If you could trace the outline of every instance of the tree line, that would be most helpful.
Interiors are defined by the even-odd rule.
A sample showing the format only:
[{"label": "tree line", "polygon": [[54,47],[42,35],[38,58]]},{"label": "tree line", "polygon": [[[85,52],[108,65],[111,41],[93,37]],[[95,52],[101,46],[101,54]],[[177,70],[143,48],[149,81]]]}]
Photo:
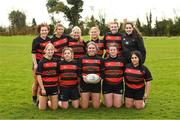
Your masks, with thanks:
[{"label": "tree line", "polygon": [[[88,33],[89,29],[93,26],[98,26],[100,30],[102,36],[107,30],[108,32],[108,26],[105,15],[101,14],[99,14],[99,18],[95,18],[93,15],[89,17],[88,16],[85,20],[81,20],[82,17],[80,13],[82,13],[83,9],[83,0],[67,0],[67,5],[62,2],[58,0],[48,0],[46,5],[48,12],[51,16],[51,23],[50,25],[51,29],[50,34],[52,34],[54,29],[54,25],[62,21],[56,19],[54,15],[57,14],[64,14],[64,18],[68,21],[69,21],[69,26],[65,31],[65,33],[70,33],[71,29],[75,26],[79,26],[82,30],[82,34],[84,35],[88,35]],[[144,36],[179,36],[180,34],[180,17],[178,16],[174,17],[173,19],[171,18],[159,20],[156,19],[154,22],[152,19],[153,14],[150,11],[146,16],[146,22],[144,25],[139,19],[138,17],[136,21],[133,21],[135,25]],[[18,10],[14,10],[9,13],[9,20],[11,24],[8,28],[7,28],[0,26],[0,35],[19,35],[36,34],[36,30],[37,24],[35,18],[32,19],[32,21],[31,26],[27,25],[26,22],[26,14]],[[120,31],[123,31],[123,23],[127,21],[125,19],[124,21],[119,23],[120,25]]]}]

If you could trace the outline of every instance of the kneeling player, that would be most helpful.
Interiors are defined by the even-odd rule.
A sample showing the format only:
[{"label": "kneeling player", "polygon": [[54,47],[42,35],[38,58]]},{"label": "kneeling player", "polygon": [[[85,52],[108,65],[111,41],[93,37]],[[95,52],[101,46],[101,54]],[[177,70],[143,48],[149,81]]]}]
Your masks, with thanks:
[{"label": "kneeling player", "polygon": [[139,109],[143,109],[145,107],[145,103],[144,101],[148,98],[150,90],[150,85],[152,78],[151,74],[147,67],[143,65],[142,64],[142,57],[140,52],[138,51],[133,51],[131,54],[131,63],[126,65],[125,70],[125,76],[124,74],[125,80],[125,104],[126,108],[136,107],[134,108]]},{"label": "kneeling player", "polygon": [[41,110],[45,110],[47,106],[47,98],[49,97],[51,104],[48,104],[49,106],[52,110],[56,110],[58,106],[58,68],[57,70],[58,65],[58,61],[52,57],[54,53],[54,47],[50,42],[46,47],[44,51],[45,51],[45,54],[43,59],[39,62],[36,74],[38,79],[38,82],[40,87],[39,104],[39,109]]},{"label": "kneeling player", "polygon": [[123,58],[118,56],[118,45],[113,43],[108,46],[109,56],[108,58],[104,60],[104,68],[105,70],[103,84],[103,90],[105,106],[107,107],[111,107],[114,106],[116,108],[120,108],[122,106],[122,102],[123,86],[123,77],[124,65],[125,67]]},{"label": "kneeling player", "polygon": [[78,87],[78,70],[77,63],[74,59],[74,54],[72,49],[67,47],[62,50],[62,54],[63,60],[59,62],[59,64],[58,68],[60,73],[59,88],[60,92],[59,97],[59,106],[64,109],[67,109],[69,105],[68,102],[70,100],[72,101],[72,105],[74,108],[78,108],[79,106],[79,101],[80,95]]}]

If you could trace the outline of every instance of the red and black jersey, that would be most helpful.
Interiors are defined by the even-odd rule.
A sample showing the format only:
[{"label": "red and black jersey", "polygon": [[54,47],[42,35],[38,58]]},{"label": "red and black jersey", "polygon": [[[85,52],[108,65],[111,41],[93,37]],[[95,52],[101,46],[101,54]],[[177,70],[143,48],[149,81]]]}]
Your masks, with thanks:
[{"label": "red and black jersey", "polygon": [[71,86],[75,86],[78,85],[78,70],[79,70],[78,68],[77,61],[72,61],[68,62],[64,60],[62,61],[60,61],[59,64],[58,69],[60,74],[59,77],[60,78],[59,82],[59,86],[67,87]]},{"label": "red and black jersey", "polygon": [[104,82],[108,83],[109,84],[118,84],[122,82],[123,82],[123,75],[125,66],[124,59],[120,57],[117,57],[115,58],[110,57],[104,60]]},{"label": "red and black jersey", "polygon": [[41,75],[42,79],[42,80],[44,87],[53,87],[58,86],[58,63],[57,59],[53,58],[50,60],[46,59],[48,58],[43,58],[38,64],[38,69],[37,67],[36,75]]},{"label": "red and black jersey", "polygon": [[54,55],[55,57],[59,57],[59,59],[62,55],[62,50],[64,47],[68,47],[68,43],[70,38],[68,35],[62,34],[60,38],[56,37],[56,35],[54,35],[51,39],[51,41],[55,48],[55,52]]},{"label": "red and black jersey", "polygon": [[98,40],[90,40],[94,42],[95,42],[99,49],[99,52],[96,54],[102,57],[104,52],[104,46],[105,48],[104,44],[104,40],[96,39]]},{"label": "red and black jersey", "polygon": [[107,35],[104,36],[105,47],[107,55],[108,57],[109,55],[109,53],[108,48],[109,44],[115,43],[119,46],[118,47],[119,54],[117,55],[121,56],[122,48],[122,41],[123,37],[122,39],[123,35],[121,33],[111,34],[113,33],[109,32],[105,34]]},{"label": "red and black jersey", "polygon": [[76,39],[72,38],[69,40],[69,42],[68,46],[72,48],[74,52],[74,59],[76,59],[76,60],[80,58],[80,57],[85,55],[86,53],[86,45],[84,41],[81,42]]},{"label": "red and black jersey", "polygon": [[84,55],[86,56],[81,57],[79,60],[79,65],[78,63],[80,70],[80,76],[84,75],[86,76],[88,74],[93,74],[91,73],[99,75],[102,79],[103,77],[104,63],[102,58],[101,57],[96,55],[94,56]]},{"label": "red and black jersey", "polygon": [[124,73],[125,81],[126,86],[133,89],[137,89],[141,88],[145,86],[145,82],[153,80],[152,79],[152,77],[150,72],[146,66],[144,66],[144,65],[140,67],[141,66],[135,67],[130,63],[131,64],[128,64],[126,65]]},{"label": "red and black jersey", "polygon": [[46,46],[50,41],[50,39],[48,36],[46,39],[40,38],[42,37],[38,37],[34,39],[32,43],[32,52],[31,50],[32,54],[35,54],[36,56],[36,60],[38,61],[42,59],[44,54],[44,50]]}]

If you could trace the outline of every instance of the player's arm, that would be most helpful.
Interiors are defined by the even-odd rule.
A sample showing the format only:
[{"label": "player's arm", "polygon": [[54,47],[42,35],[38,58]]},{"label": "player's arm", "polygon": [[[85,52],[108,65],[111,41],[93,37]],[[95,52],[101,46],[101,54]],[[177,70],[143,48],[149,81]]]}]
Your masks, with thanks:
[{"label": "player's arm", "polygon": [[33,52],[32,54],[32,58],[34,67],[34,70],[36,70],[38,65],[37,64],[36,56]]},{"label": "player's arm", "polygon": [[46,94],[46,92],[43,84],[41,75],[37,75],[38,83],[40,87],[41,93],[42,95]]},{"label": "player's arm", "polygon": [[149,97],[150,91],[151,81],[147,81],[146,84],[145,90],[144,99],[147,99]]}]

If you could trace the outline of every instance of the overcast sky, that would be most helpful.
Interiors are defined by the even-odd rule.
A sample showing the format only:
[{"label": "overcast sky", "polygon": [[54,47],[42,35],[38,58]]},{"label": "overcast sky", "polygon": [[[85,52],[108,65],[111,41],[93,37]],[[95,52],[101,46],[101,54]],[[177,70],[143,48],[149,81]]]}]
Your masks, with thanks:
[{"label": "overcast sky", "polygon": [[[110,21],[114,19],[117,19],[121,21],[126,18],[131,21],[137,20],[135,19],[138,18],[145,23],[146,19],[145,17],[147,12],[148,14],[151,9],[151,11],[154,19],[157,17],[159,20],[163,18],[173,18],[176,16],[180,16],[180,0],[84,0],[83,12],[81,14],[84,20],[87,16],[91,16],[93,14],[97,19],[100,13],[105,16],[107,21]],[[27,18],[26,20],[28,25],[32,23],[32,18],[35,18],[38,24],[44,22],[50,23],[50,15],[48,14],[46,6],[47,0],[3,0],[3,4],[0,5],[0,26],[8,26],[10,23],[8,19],[8,14],[13,10],[19,10],[25,13]],[[67,26],[68,23],[64,21],[63,14],[59,14],[61,15],[58,15],[58,19],[59,19]],[[61,1],[65,1],[67,0],[63,0]]]}]

